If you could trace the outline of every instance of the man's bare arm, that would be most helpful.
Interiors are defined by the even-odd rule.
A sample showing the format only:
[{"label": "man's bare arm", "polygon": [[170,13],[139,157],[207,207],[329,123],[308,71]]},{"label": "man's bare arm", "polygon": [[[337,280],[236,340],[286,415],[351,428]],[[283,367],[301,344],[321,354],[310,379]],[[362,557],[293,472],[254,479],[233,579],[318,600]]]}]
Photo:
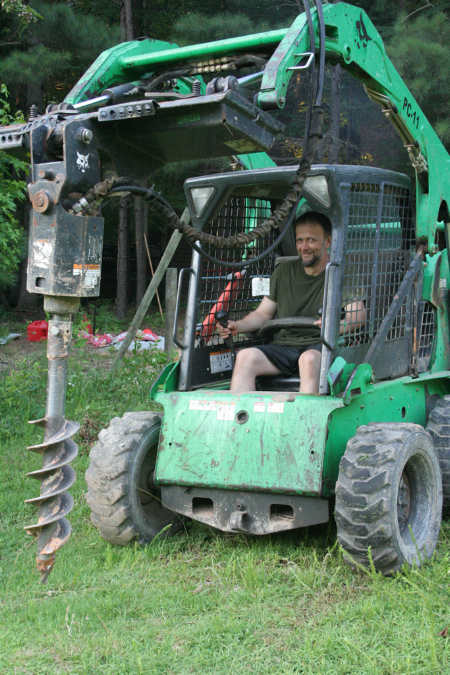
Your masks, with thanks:
[{"label": "man's bare arm", "polygon": [[[339,333],[340,335],[352,333],[359,329],[366,319],[366,311],[363,301],[358,300],[348,304],[344,307],[345,317],[341,320]],[[315,322],[315,325],[322,326],[322,318],[321,318]]]},{"label": "man's bare arm", "polygon": [[345,313],[345,317],[340,321],[340,335],[352,333],[359,329],[366,319],[366,312],[363,300],[358,300],[348,304],[344,309]]},{"label": "man's bare arm", "polygon": [[264,297],[257,309],[238,321],[229,320],[226,328],[224,328],[218,324],[217,325],[218,332],[223,339],[226,339],[230,334],[233,336],[239,333],[253,332],[258,330],[265,321],[273,319],[277,310],[277,303],[269,299],[268,297]]}]

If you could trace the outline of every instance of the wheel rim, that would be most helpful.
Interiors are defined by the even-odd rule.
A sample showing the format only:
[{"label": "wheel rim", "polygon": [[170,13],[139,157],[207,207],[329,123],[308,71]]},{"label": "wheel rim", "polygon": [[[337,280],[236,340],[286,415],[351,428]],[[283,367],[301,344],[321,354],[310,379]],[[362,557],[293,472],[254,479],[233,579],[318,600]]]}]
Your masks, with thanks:
[{"label": "wheel rim", "polygon": [[141,466],[139,477],[137,493],[139,502],[143,511],[146,515],[150,515],[163,509],[161,501],[161,490],[154,484],[154,474],[156,454],[156,449],[155,444],[150,447],[147,455],[144,459]]},{"label": "wheel rim", "polygon": [[428,536],[430,524],[434,519],[434,505],[430,493],[430,484],[435,480],[433,468],[424,453],[417,452],[409,457],[404,466],[397,490],[397,519],[401,540],[406,547],[415,557],[423,546]]},{"label": "wheel rim", "polygon": [[141,514],[141,524],[149,533],[151,537],[155,536],[154,529],[161,530],[171,524],[176,516],[172,511],[163,506],[161,499],[161,489],[154,483],[155,468],[159,438],[159,426],[151,430],[149,434],[142,439],[140,451],[142,460],[136,465],[132,485],[132,499],[136,505]]},{"label": "wheel rim", "polygon": [[411,491],[410,484],[407,472],[403,469],[402,476],[400,481],[397,499],[397,511],[399,528],[401,533],[403,532],[407,524],[411,509]]}]

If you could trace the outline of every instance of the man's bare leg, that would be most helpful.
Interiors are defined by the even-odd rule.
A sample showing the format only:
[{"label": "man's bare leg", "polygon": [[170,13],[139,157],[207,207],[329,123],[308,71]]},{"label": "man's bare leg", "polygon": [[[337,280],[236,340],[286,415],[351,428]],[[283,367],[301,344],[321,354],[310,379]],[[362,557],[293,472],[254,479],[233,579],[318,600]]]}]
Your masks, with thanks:
[{"label": "man's bare leg", "polygon": [[311,349],[302,353],[299,359],[300,387],[300,393],[305,394],[315,394],[319,393],[320,368],[321,358],[321,352]]},{"label": "man's bare leg", "polygon": [[278,375],[282,372],[272,364],[262,351],[256,348],[248,348],[239,351],[236,357],[236,361],[230,386],[230,391],[255,391],[256,387],[255,378],[260,375]]}]

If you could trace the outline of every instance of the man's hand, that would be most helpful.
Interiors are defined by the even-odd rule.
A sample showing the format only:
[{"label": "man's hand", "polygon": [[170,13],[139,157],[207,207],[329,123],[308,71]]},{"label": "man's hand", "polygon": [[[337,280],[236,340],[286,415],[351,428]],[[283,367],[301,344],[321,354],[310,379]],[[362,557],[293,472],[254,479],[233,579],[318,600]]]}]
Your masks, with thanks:
[{"label": "man's hand", "polygon": [[239,332],[238,327],[238,322],[233,321],[229,319],[225,328],[220,323],[216,323],[217,330],[221,338],[225,341],[230,335],[233,337]]},{"label": "man's hand", "polygon": [[221,338],[225,340],[229,336],[234,336],[239,333],[250,333],[258,330],[265,321],[273,319],[277,310],[277,303],[271,300],[267,297],[264,297],[257,309],[238,321],[233,321],[229,320],[226,329],[217,323],[217,329]]}]

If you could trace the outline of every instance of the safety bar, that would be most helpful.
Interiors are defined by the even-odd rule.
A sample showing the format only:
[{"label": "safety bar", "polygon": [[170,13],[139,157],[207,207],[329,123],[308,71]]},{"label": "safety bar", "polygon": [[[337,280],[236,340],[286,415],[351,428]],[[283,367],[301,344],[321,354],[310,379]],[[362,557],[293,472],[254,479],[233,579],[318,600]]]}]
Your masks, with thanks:
[{"label": "safety bar", "polygon": [[196,275],[194,268],[184,268],[179,272],[178,286],[176,306],[175,312],[173,334],[173,342],[182,350],[186,349],[186,346],[179,342],[176,336],[178,320],[180,303],[181,299],[182,283],[184,273],[188,272],[191,274]]},{"label": "safety bar", "polygon": [[327,315],[328,288],[329,284],[329,272],[331,267],[340,267],[341,263],[339,260],[334,262],[328,262],[326,266],[325,276],[324,293],[324,301],[322,317],[321,336],[321,340],[326,347],[331,351],[333,350],[335,345],[330,343],[325,339],[324,334],[324,329],[326,322],[324,320]]}]

